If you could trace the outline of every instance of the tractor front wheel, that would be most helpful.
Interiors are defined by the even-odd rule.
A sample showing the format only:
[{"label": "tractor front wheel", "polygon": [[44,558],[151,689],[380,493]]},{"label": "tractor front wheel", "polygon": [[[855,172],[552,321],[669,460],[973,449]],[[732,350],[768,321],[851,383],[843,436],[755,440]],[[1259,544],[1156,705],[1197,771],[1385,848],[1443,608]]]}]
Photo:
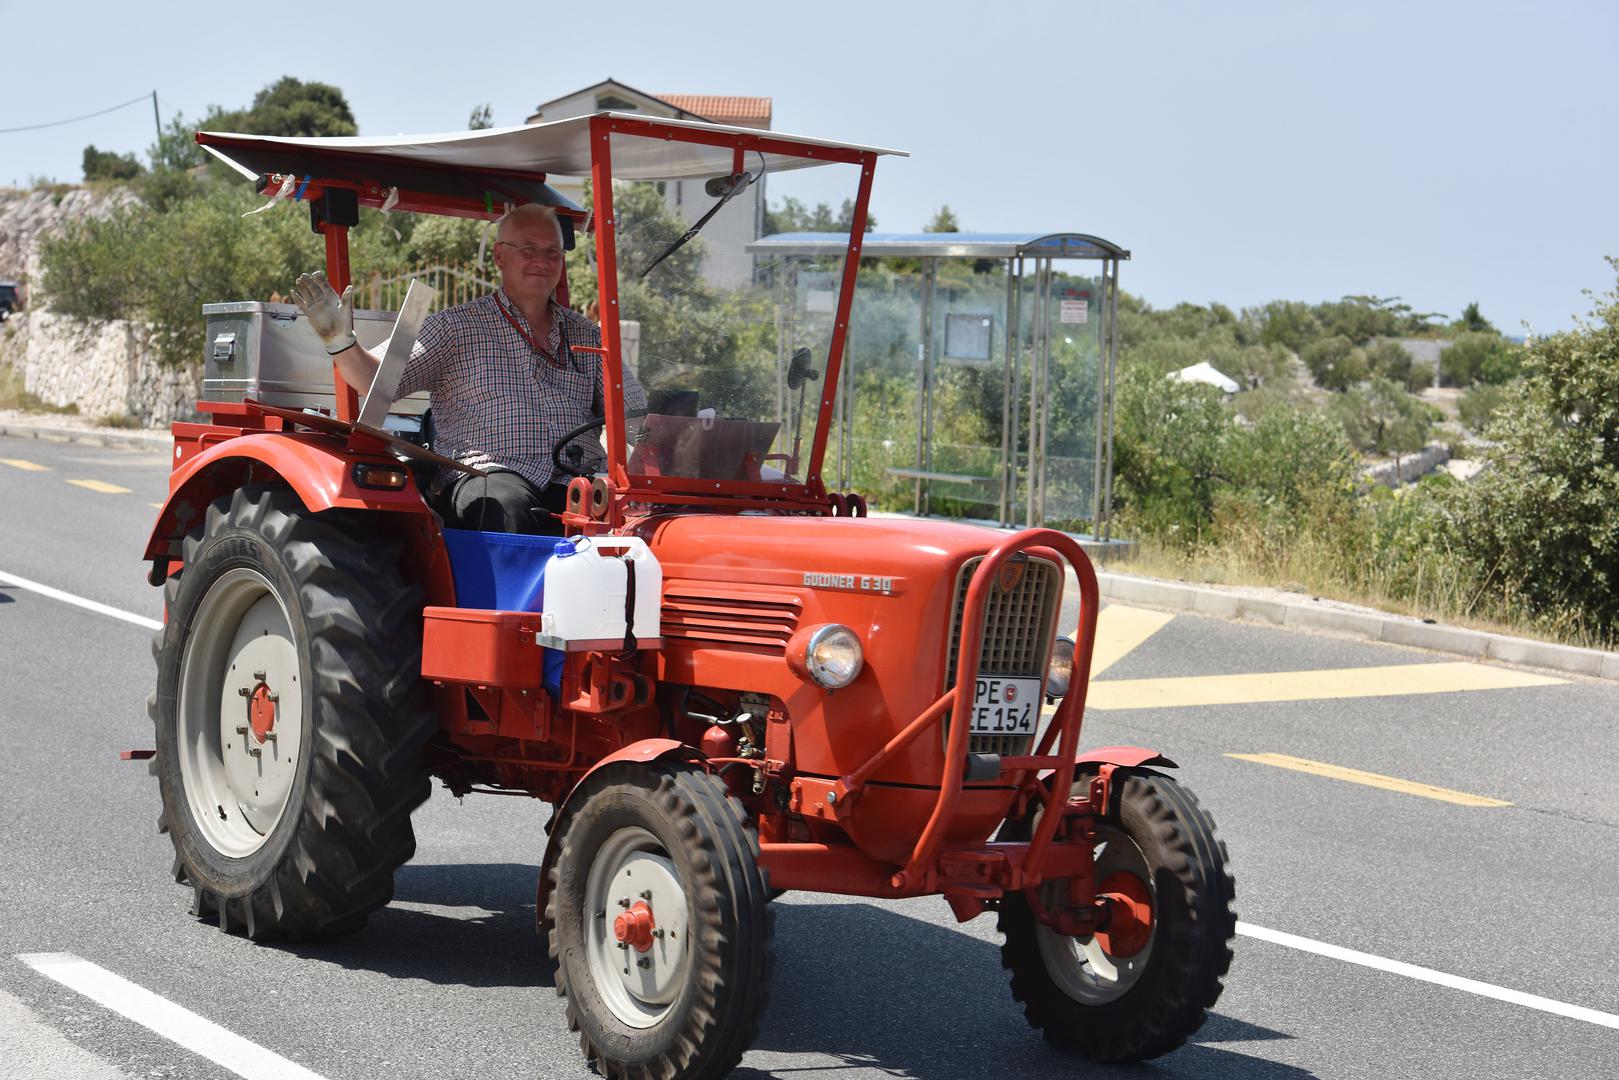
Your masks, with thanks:
[{"label": "tractor front wheel", "polygon": [[607,1078],[707,1078],[729,1073],[757,1034],[769,991],[772,917],[754,833],[719,779],[691,765],[620,765],[586,781],[567,809],[546,912],[558,994],[565,997],[570,1028],[578,1031],[585,1057]]},{"label": "tractor front wheel", "polygon": [[[1234,883],[1224,843],[1216,838],[1214,823],[1190,792],[1168,777],[1148,772],[1120,773],[1115,782],[1116,811],[1096,824],[1095,871],[1097,893],[1108,895],[1111,914],[1105,929],[1088,938],[1069,937],[1038,921],[1021,893],[1003,899],[998,928],[1005,934],[1001,964],[1010,971],[1013,996],[1024,1005],[1027,1021],[1055,1046],[1094,1061],[1134,1061],[1157,1057],[1178,1047],[1201,1026],[1218,997],[1232,956]],[[1068,898],[1068,881],[1062,878],[1041,885],[1041,904],[1058,911]]]},{"label": "tractor front wheel", "polygon": [[436,725],[419,677],[421,592],[406,585],[397,569],[401,546],[378,532],[367,515],[339,512],[311,515],[288,489],[246,487],[214,502],[183,544],[183,570],[166,583],[167,621],[153,643],[159,678],[151,703],[164,822],[175,848],[174,877],[193,889],[194,915],[217,918],[221,928],[255,938],[321,938],[354,929],[393,895],[392,872],[415,852],[409,813],[429,795],[420,751]]}]

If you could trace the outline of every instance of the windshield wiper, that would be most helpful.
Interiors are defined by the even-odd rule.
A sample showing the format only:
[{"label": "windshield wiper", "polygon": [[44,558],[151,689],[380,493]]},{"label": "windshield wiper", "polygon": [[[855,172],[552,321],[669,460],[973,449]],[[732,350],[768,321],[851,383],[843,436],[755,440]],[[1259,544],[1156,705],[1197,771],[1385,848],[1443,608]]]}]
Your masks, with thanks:
[{"label": "windshield wiper", "polygon": [[743,172],[726,176],[710,178],[705,185],[707,195],[718,197],[718,202],[658,256],[639,274],[637,278],[645,278],[650,271],[696,236],[716,213],[732,198],[753,183],[755,179],[752,173]]}]

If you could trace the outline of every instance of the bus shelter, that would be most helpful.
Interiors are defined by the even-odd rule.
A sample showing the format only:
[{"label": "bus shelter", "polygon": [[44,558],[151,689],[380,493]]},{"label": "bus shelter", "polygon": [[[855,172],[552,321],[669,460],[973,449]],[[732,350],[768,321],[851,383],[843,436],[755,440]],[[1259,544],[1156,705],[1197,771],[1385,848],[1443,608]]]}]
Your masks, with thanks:
[{"label": "bus shelter", "polygon": [[[838,437],[828,451],[827,480],[869,494],[880,507],[995,521],[1002,525],[1047,525],[1109,537],[1119,264],[1131,253],[1100,237],[1076,233],[868,233],[862,245],[863,265],[846,348],[836,413]],[[778,337],[783,372],[802,330],[831,317],[832,285],[846,239],[841,233],[789,233],[764,237],[749,247],[780,294]]]}]

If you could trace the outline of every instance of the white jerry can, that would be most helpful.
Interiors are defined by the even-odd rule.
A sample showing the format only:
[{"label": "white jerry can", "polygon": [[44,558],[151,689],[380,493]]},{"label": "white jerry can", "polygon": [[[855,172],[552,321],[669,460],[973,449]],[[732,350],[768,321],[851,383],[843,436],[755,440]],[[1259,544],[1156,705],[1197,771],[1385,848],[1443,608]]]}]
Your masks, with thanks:
[{"label": "white jerry can", "polygon": [[[626,639],[626,610],[631,607],[629,624],[639,647],[656,648],[661,646],[662,568],[643,539],[613,536],[579,537],[558,541],[544,571],[541,637],[540,645],[574,651],[621,647]],[[628,599],[633,579],[633,603]]]}]

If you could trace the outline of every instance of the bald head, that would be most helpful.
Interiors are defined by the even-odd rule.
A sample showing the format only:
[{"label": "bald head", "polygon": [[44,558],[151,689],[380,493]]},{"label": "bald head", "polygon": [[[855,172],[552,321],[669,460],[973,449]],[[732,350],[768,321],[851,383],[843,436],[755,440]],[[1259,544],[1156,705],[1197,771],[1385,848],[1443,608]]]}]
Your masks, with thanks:
[{"label": "bald head", "polygon": [[517,235],[521,234],[528,235],[533,230],[548,227],[554,231],[558,241],[562,240],[562,231],[555,212],[551,207],[531,203],[516,207],[501,218],[497,228],[497,240],[514,243]]}]

